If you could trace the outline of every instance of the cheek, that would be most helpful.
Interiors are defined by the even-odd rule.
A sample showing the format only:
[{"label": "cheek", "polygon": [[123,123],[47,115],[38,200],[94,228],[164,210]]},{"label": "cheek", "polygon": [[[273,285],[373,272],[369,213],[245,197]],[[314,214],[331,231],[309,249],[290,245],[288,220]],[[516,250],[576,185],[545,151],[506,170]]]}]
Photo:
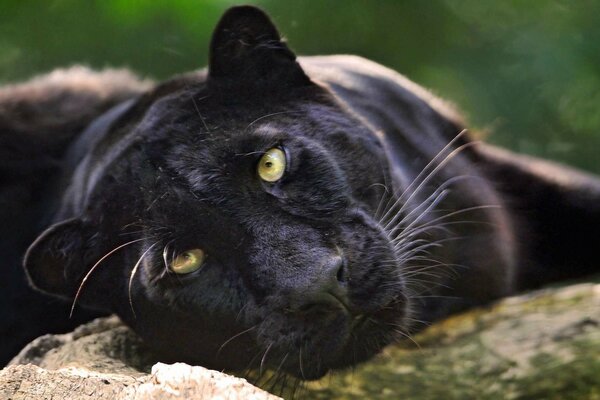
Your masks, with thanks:
[{"label": "cheek", "polygon": [[400,266],[396,259],[393,249],[393,245],[375,222],[366,218],[362,218],[354,223],[343,225],[341,231],[344,251],[348,267],[348,280],[350,296],[353,302],[364,311],[371,311],[387,303],[402,293],[404,286],[399,272]]},{"label": "cheek", "polygon": [[349,205],[350,189],[345,179],[336,171],[328,171],[321,174],[311,171],[300,178],[289,184],[283,188],[287,196],[280,201],[280,206],[286,211],[298,216],[318,219],[339,212],[343,212]]},{"label": "cheek", "polygon": [[214,315],[222,319],[229,319],[233,320],[247,301],[246,296],[247,291],[239,277],[220,265],[213,265],[209,264],[199,270],[186,275],[179,275],[168,272],[163,259],[156,255],[145,263],[143,270],[139,272],[140,286],[140,293],[152,304],[171,307],[174,311],[185,314],[193,314]]},{"label": "cheek", "polygon": [[302,284],[305,279],[309,279],[315,274],[318,263],[332,252],[332,246],[328,246],[321,232],[311,228],[287,222],[281,225],[271,224],[268,230],[255,238],[249,254],[248,279],[253,288],[261,295],[268,296]]},{"label": "cheek", "polygon": [[342,154],[338,159],[338,164],[344,176],[350,192],[353,199],[369,206],[374,212],[386,192],[393,189],[390,185],[391,179],[388,169],[388,161],[385,156],[385,151],[380,146],[376,146],[371,143],[351,142],[345,145],[347,152]]}]

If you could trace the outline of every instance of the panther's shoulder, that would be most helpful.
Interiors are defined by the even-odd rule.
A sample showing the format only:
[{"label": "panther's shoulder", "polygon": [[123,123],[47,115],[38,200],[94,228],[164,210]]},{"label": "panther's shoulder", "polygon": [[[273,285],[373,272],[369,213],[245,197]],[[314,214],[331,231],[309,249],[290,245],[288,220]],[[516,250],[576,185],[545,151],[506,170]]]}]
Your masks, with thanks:
[{"label": "panther's shoulder", "polygon": [[346,101],[353,103],[359,101],[371,102],[393,103],[406,107],[431,109],[442,117],[458,126],[465,126],[464,121],[458,109],[451,103],[440,98],[430,91],[401,74],[374,61],[355,55],[339,55],[298,57],[298,60],[311,79],[315,80],[324,84]]},{"label": "panther's shoulder", "polygon": [[130,71],[123,69],[107,69],[97,72],[85,66],[74,66],[69,68],[58,69],[25,82],[3,86],[0,90],[0,131],[5,132],[17,132],[21,134],[43,135],[54,134],[58,135],[80,130],[106,109],[115,104],[149,89],[153,85],[151,81],[139,78]]}]

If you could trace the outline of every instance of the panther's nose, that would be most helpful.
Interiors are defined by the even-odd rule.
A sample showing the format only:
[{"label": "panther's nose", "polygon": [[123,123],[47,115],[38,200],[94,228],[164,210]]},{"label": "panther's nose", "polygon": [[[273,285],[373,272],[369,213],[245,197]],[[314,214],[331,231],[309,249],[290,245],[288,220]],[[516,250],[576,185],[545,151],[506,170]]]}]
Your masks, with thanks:
[{"label": "panther's nose", "polygon": [[310,285],[298,288],[293,299],[293,307],[294,311],[302,313],[317,311],[325,311],[340,307],[350,311],[349,300],[347,290],[347,268],[345,259],[341,255],[337,255],[325,258],[315,273],[316,277],[310,281]]}]

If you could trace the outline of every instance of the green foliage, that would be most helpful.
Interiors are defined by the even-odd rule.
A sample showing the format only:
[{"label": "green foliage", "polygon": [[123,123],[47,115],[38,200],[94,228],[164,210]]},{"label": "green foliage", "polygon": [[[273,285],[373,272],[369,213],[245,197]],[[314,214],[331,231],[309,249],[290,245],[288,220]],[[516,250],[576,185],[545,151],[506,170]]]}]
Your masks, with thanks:
[{"label": "green foliage", "polygon": [[[368,57],[391,67],[456,103],[464,110],[472,127],[490,133],[489,140],[520,151],[560,160],[600,173],[600,50],[600,1],[541,0],[537,1],[421,0],[382,0],[374,1],[348,0],[292,1],[260,0],[251,2],[264,7],[272,16],[295,50],[301,54],[353,53]],[[228,0],[106,0],[100,1],[54,0],[2,0],[0,7],[0,83],[20,80],[56,67],[82,62],[98,68],[109,66],[129,66],[143,75],[159,78],[204,66],[207,59],[207,45],[211,31],[223,10],[236,3]]]}]

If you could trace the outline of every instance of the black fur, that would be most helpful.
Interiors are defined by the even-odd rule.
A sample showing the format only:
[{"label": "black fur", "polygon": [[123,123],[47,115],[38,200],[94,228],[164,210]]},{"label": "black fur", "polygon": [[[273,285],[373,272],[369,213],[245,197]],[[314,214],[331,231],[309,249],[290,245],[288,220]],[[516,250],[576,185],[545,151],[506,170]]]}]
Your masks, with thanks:
[{"label": "black fur", "polygon": [[[253,7],[234,7],[224,15],[212,38],[209,70],[188,74],[145,90],[133,78],[126,90],[111,89],[104,99],[96,95],[76,113],[55,112],[58,128],[65,125],[65,134],[58,139],[35,127],[39,118],[28,119],[23,128],[0,128],[7,144],[16,148],[1,172],[30,195],[17,204],[11,197],[12,185],[2,185],[3,215],[17,217],[1,231],[15,240],[2,253],[12,269],[28,243],[39,234],[23,261],[30,281],[38,289],[98,310],[115,312],[167,360],[185,361],[219,369],[271,368],[307,379],[369,359],[386,345],[422,327],[412,321],[431,321],[458,310],[552,281],[580,276],[597,270],[593,249],[598,237],[600,186],[596,178],[546,162],[529,159],[473,142],[449,107],[397,73],[358,57],[343,56],[295,58],[265,14]],[[285,149],[289,166],[282,180],[270,184],[259,179],[255,168],[262,154],[273,146]],[[200,247],[208,253],[204,267],[188,275],[175,275],[166,265],[177,253]],[[34,333],[29,329],[3,353],[9,357],[23,341],[49,327],[43,322]],[[50,144],[29,147],[21,135],[26,130],[35,132]],[[79,94],[77,90],[51,102],[54,110]],[[45,109],[33,96],[24,96],[24,106]],[[68,313],[64,306],[61,315],[52,314],[52,321],[64,321]],[[5,117],[7,121],[17,120],[19,106]],[[2,319],[11,332],[17,318]],[[2,309],[14,309],[12,298]]]},{"label": "black fur", "polygon": [[0,310],[0,337],[2,341],[0,348],[0,366],[9,361],[23,345],[42,334],[50,332],[63,332],[69,330],[90,317],[90,313],[80,312],[72,321],[68,317],[69,303],[42,294],[29,288],[21,266],[24,252],[38,234],[50,224],[58,198],[56,183],[62,173],[63,157],[70,142],[94,119],[111,107],[148,89],[151,83],[141,81],[126,71],[109,70],[98,73],[78,66],[65,70],[58,70],[24,84],[2,87],[0,92],[0,252],[2,259],[0,274],[3,301]]}]

